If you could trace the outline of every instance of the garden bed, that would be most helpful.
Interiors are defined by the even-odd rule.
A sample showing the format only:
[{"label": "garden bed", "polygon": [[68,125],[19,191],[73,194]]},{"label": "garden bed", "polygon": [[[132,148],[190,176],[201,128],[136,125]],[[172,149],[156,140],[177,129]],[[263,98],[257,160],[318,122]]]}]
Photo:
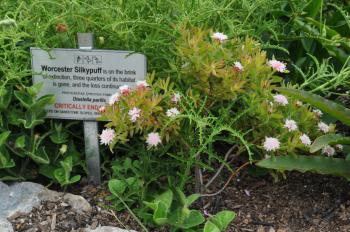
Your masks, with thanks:
[{"label": "garden bed", "polygon": [[[256,178],[242,172],[242,175],[229,185],[225,191],[218,195],[205,201],[208,205],[207,211],[213,214],[221,210],[232,210],[237,213],[237,217],[229,227],[228,232],[249,231],[277,231],[281,232],[332,231],[350,231],[350,225],[350,185],[343,179],[334,177],[311,174],[289,173],[287,179],[274,184],[270,177],[262,178]],[[53,214],[56,219],[55,232],[77,231],[81,228],[103,226],[114,226],[142,231],[131,215],[126,212],[115,212],[105,207],[109,203],[103,199],[110,193],[103,188],[98,188],[91,186],[85,186],[73,191],[82,195],[92,204],[93,210],[90,215],[78,215],[61,202],[52,203],[44,202],[40,207],[25,215],[21,215],[11,220],[16,231],[46,231],[47,225],[51,225]],[[153,232],[167,231],[167,229],[157,230],[152,228]]]}]

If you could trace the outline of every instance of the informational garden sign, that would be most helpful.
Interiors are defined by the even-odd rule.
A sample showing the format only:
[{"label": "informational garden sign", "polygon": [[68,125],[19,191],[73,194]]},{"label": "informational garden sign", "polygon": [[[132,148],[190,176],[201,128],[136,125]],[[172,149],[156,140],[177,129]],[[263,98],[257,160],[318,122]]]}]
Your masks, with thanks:
[{"label": "informational garden sign", "polygon": [[110,96],[116,92],[120,86],[125,85],[134,86],[138,80],[145,80],[147,70],[146,67],[146,57],[141,54],[124,51],[104,50],[97,50],[93,49],[89,50],[73,49],[55,49],[48,51],[43,50],[39,48],[31,48],[32,59],[33,79],[34,84],[42,82],[43,87],[39,95],[54,94],[56,97],[56,102],[52,105],[46,108],[47,113],[47,117],[52,118],[68,119],[87,120],[95,120],[99,115],[98,109],[107,103]]}]

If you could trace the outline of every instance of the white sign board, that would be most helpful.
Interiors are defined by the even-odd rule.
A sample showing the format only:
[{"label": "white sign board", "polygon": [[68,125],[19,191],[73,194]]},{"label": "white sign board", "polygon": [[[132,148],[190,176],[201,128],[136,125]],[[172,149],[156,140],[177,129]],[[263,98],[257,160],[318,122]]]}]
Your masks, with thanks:
[{"label": "white sign board", "polygon": [[47,117],[52,118],[68,119],[87,120],[95,120],[99,115],[98,109],[108,103],[109,97],[116,92],[121,85],[128,85],[132,87],[140,80],[145,80],[147,70],[146,67],[146,57],[141,54],[124,51],[103,50],[55,49],[48,51],[43,50],[39,48],[31,48],[32,60],[33,80],[34,84],[43,82],[43,87],[39,96],[50,94],[56,95],[56,101],[53,105],[46,107]]}]

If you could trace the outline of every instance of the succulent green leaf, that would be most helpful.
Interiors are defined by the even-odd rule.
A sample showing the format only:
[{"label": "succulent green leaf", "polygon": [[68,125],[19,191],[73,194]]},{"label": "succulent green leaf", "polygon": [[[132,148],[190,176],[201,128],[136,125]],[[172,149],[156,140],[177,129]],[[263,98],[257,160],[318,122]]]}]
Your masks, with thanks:
[{"label": "succulent green leaf", "polygon": [[193,194],[189,196],[186,198],[186,206],[189,206],[198,199],[199,199],[200,195],[201,194]]},{"label": "succulent green leaf", "polygon": [[27,111],[25,114],[25,118],[23,119],[18,119],[19,123],[20,121],[26,129],[31,129],[40,124],[44,123],[44,120],[43,115],[38,115],[34,112],[30,111]]},{"label": "succulent green leaf", "polygon": [[153,217],[154,222],[158,225],[163,225],[167,223],[168,221],[167,215],[168,215],[169,208],[167,208],[167,204],[166,206],[163,202],[158,202],[156,206],[156,208],[154,212]]},{"label": "succulent green leaf", "polygon": [[49,164],[50,162],[50,161],[44,147],[41,147],[34,152],[26,152],[27,155],[34,161],[39,164]]},{"label": "succulent green leaf", "polygon": [[350,161],[338,158],[327,157],[319,156],[309,156],[300,155],[296,156],[283,156],[271,157],[267,159],[262,160],[256,163],[257,166],[265,168],[274,169],[282,171],[289,171],[296,170],[302,172],[308,172],[306,171],[315,172],[321,174],[329,174],[346,178],[348,180],[350,180]]},{"label": "succulent green leaf", "polygon": [[15,166],[15,163],[13,159],[11,159],[7,151],[4,147],[0,147],[0,169],[6,169],[11,168]]},{"label": "succulent green leaf", "polygon": [[10,131],[4,131],[6,132],[2,132],[0,135],[0,147],[3,146],[11,133]]},{"label": "succulent green leaf", "polygon": [[214,223],[209,220],[205,223],[205,224],[203,232],[221,232],[221,231]]},{"label": "succulent green leaf", "polygon": [[343,135],[337,134],[327,134],[319,137],[314,141],[310,148],[310,152],[312,153],[316,152],[321,149],[325,146],[327,145],[344,144],[350,144],[350,137],[344,137]]},{"label": "succulent green leaf", "polygon": [[43,96],[36,100],[35,102],[32,106],[32,110],[44,110],[44,107],[48,105],[54,104],[55,102],[55,96],[53,95],[46,95],[44,96]]},{"label": "succulent green leaf", "polygon": [[41,83],[37,83],[27,88],[27,92],[33,97],[36,97],[39,93],[43,86],[43,82],[39,82]]},{"label": "succulent green leaf", "polygon": [[53,132],[50,136],[51,141],[56,144],[62,144],[67,142],[68,140],[69,135],[68,135],[67,131],[63,129],[62,124],[57,124],[59,125],[55,125]]},{"label": "succulent green leaf", "polygon": [[339,120],[345,124],[349,126],[350,126],[350,109],[348,109],[341,105],[324,98],[314,94],[301,90],[281,87],[276,89],[280,92],[299,99],[300,100],[308,103],[319,109],[324,112]]},{"label": "succulent green leaf", "polygon": [[10,103],[12,98],[13,92],[12,88],[5,89],[4,87],[0,89],[0,109],[2,110],[7,109]]},{"label": "succulent green leaf", "polygon": [[228,226],[231,222],[236,216],[236,215],[234,212],[230,211],[222,211],[218,213],[214,216],[214,217],[210,219],[219,229],[221,231],[225,231]]},{"label": "succulent green leaf", "polygon": [[30,109],[34,103],[33,100],[32,95],[31,97],[28,93],[21,91],[14,91],[14,94],[16,97],[21,103],[25,108]]},{"label": "succulent green leaf", "polygon": [[15,147],[18,148],[24,148],[25,146],[26,137],[27,136],[23,135],[19,137],[18,137],[15,142]]},{"label": "succulent green leaf", "polygon": [[183,222],[183,223],[180,228],[187,229],[194,227],[201,224],[205,221],[205,219],[201,213],[200,211],[196,210],[191,210],[189,215],[187,216]]},{"label": "succulent green leaf", "polygon": [[125,192],[127,186],[126,185],[124,181],[116,179],[112,179],[114,180],[110,180],[108,184],[109,188],[109,189],[113,195],[119,196],[124,193],[124,190]]}]

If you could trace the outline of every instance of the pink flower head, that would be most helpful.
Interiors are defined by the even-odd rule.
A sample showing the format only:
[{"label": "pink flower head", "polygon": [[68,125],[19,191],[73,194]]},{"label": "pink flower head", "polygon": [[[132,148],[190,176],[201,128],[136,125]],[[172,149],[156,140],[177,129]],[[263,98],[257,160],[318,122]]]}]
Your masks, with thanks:
[{"label": "pink flower head", "polygon": [[274,100],[276,103],[281,105],[284,106],[288,104],[288,100],[284,95],[278,94],[273,96]]},{"label": "pink flower head", "polygon": [[100,136],[100,143],[106,145],[110,145],[113,140],[115,136],[115,131],[112,129],[108,128],[103,130]]},{"label": "pink flower head", "polygon": [[159,144],[161,143],[161,139],[159,135],[160,134],[156,132],[152,132],[150,133],[149,133],[146,139],[146,144],[147,142],[148,147],[155,147]]},{"label": "pink flower head", "polygon": [[240,72],[241,72],[245,69],[244,68],[241,63],[237,61],[238,62],[234,62],[234,66],[233,66],[235,71]]},{"label": "pink flower head", "polygon": [[322,153],[328,156],[333,156],[335,153],[335,149],[332,147],[328,145],[322,148]]},{"label": "pink flower head", "polygon": [[137,89],[146,89],[148,86],[149,88],[149,86],[146,81],[137,81],[136,83]]},{"label": "pink flower head", "polygon": [[180,114],[180,113],[177,108],[173,107],[175,108],[168,109],[166,113],[167,116],[171,118],[174,117],[175,117]]},{"label": "pink flower head", "polygon": [[129,110],[128,114],[130,118],[130,119],[132,122],[136,122],[136,120],[140,117],[141,109],[140,109],[136,107],[132,108],[131,110]]},{"label": "pink flower head", "polygon": [[101,106],[98,110],[100,113],[104,113],[106,111],[106,107],[105,106]]},{"label": "pink flower head", "polygon": [[210,37],[213,38],[215,40],[216,40],[222,43],[223,42],[228,39],[228,36],[220,32],[216,32]]},{"label": "pink flower head", "polygon": [[123,95],[128,95],[131,91],[130,87],[127,85],[122,85],[124,86],[120,86],[119,89],[120,93]]},{"label": "pink flower head", "polygon": [[285,122],[284,127],[288,129],[289,132],[294,131],[298,129],[298,127],[295,121],[290,119],[286,119]]},{"label": "pink flower head", "polygon": [[263,145],[264,149],[267,151],[275,151],[280,148],[280,143],[278,139],[276,138],[270,137],[266,137],[264,142]]},{"label": "pink flower head", "polygon": [[328,125],[323,122],[319,122],[318,125],[319,131],[323,132],[324,133],[328,133],[330,129],[329,126],[330,125]]},{"label": "pink flower head", "polygon": [[286,68],[286,64],[283,64],[285,63],[272,59],[274,60],[271,60],[268,62],[271,67],[275,70],[282,73],[288,72],[288,70]]},{"label": "pink flower head", "polygon": [[303,145],[304,144],[306,146],[310,146],[311,145],[311,141],[308,135],[304,134],[303,134],[299,137]]},{"label": "pink flower head", "polygon": [[180,101],[181,97],[182,96],[178,93],[174,93],[171,99],[172,102],[174,103],[178,103]]},{"label": "pink flower head", "polygon": [[113,105],[117,102],[118,102],[120,98],[120,94],[118,92],[110,96],[109,101],[109,105]]}]

